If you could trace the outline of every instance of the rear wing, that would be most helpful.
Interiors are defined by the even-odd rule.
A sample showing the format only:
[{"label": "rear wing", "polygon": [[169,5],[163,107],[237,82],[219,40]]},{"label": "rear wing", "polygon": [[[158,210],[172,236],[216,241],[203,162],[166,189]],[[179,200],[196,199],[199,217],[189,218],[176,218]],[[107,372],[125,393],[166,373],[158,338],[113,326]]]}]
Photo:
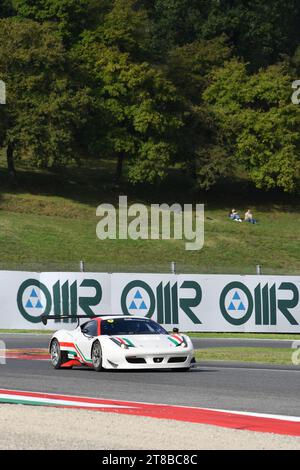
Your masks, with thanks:
[{"label": "rear wing", "polygon": [[86,318],[87,320],[91,318],[97,318],[97,316],[79,315],[73,316],[75,315],[42,315],[41,318],[42,323],[46,326],[49,320],[61,320],[74,319],[78,320],[82,318]]},{"label": "rear wing", "polygon": [[[76,319],[78,324],[80,319],[86,319],[86,320],[104,317],[112,316],[113,315],[105,314],[101,315],[42,315],[41,318],[42,323],[46,326],[49,319],[50,320],[59,320]],[[121,314],[114,314],[113,316],[124,316]]]}]

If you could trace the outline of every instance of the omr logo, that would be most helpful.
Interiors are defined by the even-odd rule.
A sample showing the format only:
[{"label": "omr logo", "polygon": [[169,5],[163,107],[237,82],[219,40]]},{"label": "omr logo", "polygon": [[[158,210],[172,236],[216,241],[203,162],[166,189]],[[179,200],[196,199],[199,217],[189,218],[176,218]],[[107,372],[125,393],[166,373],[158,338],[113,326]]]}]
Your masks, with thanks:
[{"label": "omr logo", "polygon": [[[20,285],[17,296],[17,305],[22,316],[28,321],[32,323],[40,323],[43,315],[48,316],[52,310],[54,315],[58,317],[64,315],[68,315],[72,317],[71,322],[76,322],[76,317],[78,310],[91,317],[96,315],[95,308],[99,306],[102,298],[102,289],[100,283],[94,279],[83,279],[80,284],[76,281],[71,283],[67,280],[63,283],[59,280],[52,285],[47,286],[35,279],[28,279]],[[64,319],[64,323],[70,320]]]},{"label": "omr logo", "polygon": [[280,313],[290,325],[298,325],[298,323],[290,311],[297,307],[299,302],[299,292],[297,287],[294,283],[288,282],[282,282],[279,286],[275,283],[272,285],[267,284],[263,285],[259,283],[252,293],[246,285],[240,282],[233,282],[225,286],[220,295],[220,309],[223,316],[230,324],[237,326],[245,325],[254,313],[254,319],[255,325],[277,325],[278,317]]},{"label": "omr logo", "polygon": [[156,286],[152,287],[144,281],[139,280],[135,280],[128,283],[123,290],[121,296],[121,308],[124,315],[134,315],[139,314],[151,319],[156,312],[157,323],[171,325],[175,325],[179,324],[179,315],[182,311],[194,324],[202,324],[194,310],[200,305],[202,298],[202,290],[200,285],[194,281],[185,281],[180,284],[168,282],[167,283],[161,282]]},{"label": "omr logo", "polygon": [[150,318],[153,316],[155,309],[155,297],[151,288],[148,284],[143,281],[137,280],[129,283],[125,288],[122,293],[121,300],[121,306],[122,310],[125,315],[141,315]]},{"label": "omr logo", "polygon": [[221,311],[226,320],[230,323],[237,326],[246,323],[250,317],[252,313],[253,307],[253,303],[251,294],[248,288],[242,283],[237,282],[235,283],[231,283],[223,289],[220,300],[220,305]]},{"label": "omr logo", "polygon": [[42,315],[49,315],[52,305],[52,299],[49,291],[46,286],[42,283],[34,279],[27,279],[21,286],[18,293],[17,300],[18,305],[20,313],[22,314],[24,318],[32,323],[40,323]]}]

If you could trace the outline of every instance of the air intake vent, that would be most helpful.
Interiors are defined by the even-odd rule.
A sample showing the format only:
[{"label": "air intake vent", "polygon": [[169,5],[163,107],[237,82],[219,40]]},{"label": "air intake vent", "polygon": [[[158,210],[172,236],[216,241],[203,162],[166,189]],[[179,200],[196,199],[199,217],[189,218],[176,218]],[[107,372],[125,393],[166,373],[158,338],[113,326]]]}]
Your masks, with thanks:
[{"label": "air intake vent", "polygon": [[187,359],[187,357],[171,357],[170,359],[169,357],[168,363],[182,363],[186,361]]},{"label": "air intake vent", "polygon": [[142,364],[146,363],[146,360],[144,358],[132,357],[126,357],[127,362],[133,364]]}]

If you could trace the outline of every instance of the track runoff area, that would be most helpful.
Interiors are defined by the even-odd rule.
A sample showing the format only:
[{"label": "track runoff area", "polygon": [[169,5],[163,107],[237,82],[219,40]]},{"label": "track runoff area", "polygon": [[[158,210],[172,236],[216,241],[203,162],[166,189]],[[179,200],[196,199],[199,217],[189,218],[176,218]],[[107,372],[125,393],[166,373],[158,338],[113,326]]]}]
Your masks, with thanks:
[{"label": "track runoff area", "polygon": [[[280,413],[280,405],[277,412],[263,412],[261,407],[240,410],[226,405],[226,399],[222,400],[224,393],[224,383],[220,382],[219,399],[220,406],[216,406],[215,400],[209,407],[209,393],[214,394],[213,383],[209,383],[210,378],[219,373],[223,366],[206,365],[202,367],[200,362],[190,373],[175,373],[166,371],[158,374],[143,372],[139,375],[135,371],[124,373],[98,373],[81,368],[73,371],[54,371],[50,363],[50,357],[47,349],[48,337],[38,335],[33,337],[12,335],[5,338],[8,346],[5,351],[0,351],[0,358],[6,356],[6,364],[0,367],[0,419],[5,405],[27,405],[56,410],[84,410],[97,415],[107,413],[122,416],[152,419],[158,430],[162,419],[175,424],[180,422],[195,425],[205,425],[209,430],[211,426],[223,429],[259,434],[262,443],[268,434],[293,438],[291,448],[300,449],[300,413],[284,413]],[[267,382],[267,375],[283,372],[275,369],[255,370],[239,364],[237,369],[224,366],[223,372],[228,375],[228,384],[241,395],[240,403],[243,402],[243,371],[248,376],[255,371],[260,372]],[[133,392],[137,376],[138,383],[142,380],[145,391],[155,386],[156,393],[154,403],[149,398],[149,394],[145,393],[146,400],[135,400],[139,395]],[[166,382],[169,386],[169,398],[179,389],[186,395],[177,399],[185,406],[174,404],[170,399],[166,399],[165,388]],[[197,385],[199,392],[198,406],[194,406],[195,396],[190,395],[190,387]],[[287,370],[288,376],[294,381],[299,379],[300,370]],[[191,441],[191,448],[201,448],[201,442]],[[168,447],[167,438],[161,445],[161,449]],[[128,386],[131,374],[133,378],[132,386]],[[266,390],[266,411],[269,390]],[[112,382],[109,389],[106,388],[110,378]],[[52,390],[58,390],[61,383],[63,384],[59,393]],[[72,376],[72,386],[70,386],[70,372]],[[42,378],[37,388],[38,377]],[[161,382],[161,393],[157,386]],[[218,448],[218,442],[214,442],[215,447]],[[278,447],[284,449],[285,443]],[[40,347],[28,347],[32,344]],[[285,387],[289,387],[288,380]],[[102,387],[104,381],[107,385]],[[202,401],[206,406],[201,406]],[[205,395],[205,400],[201,399]]]}]

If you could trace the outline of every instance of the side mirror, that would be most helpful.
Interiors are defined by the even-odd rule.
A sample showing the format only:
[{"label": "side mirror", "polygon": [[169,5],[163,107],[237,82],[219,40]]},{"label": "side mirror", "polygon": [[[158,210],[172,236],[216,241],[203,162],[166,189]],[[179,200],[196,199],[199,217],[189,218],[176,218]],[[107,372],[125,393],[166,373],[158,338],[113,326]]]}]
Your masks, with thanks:
[{"label": "side mirror", "polygon": [[174,334],[178,334],[179,333],[179,329],[177,328],[173,328],[173,332]]}]

